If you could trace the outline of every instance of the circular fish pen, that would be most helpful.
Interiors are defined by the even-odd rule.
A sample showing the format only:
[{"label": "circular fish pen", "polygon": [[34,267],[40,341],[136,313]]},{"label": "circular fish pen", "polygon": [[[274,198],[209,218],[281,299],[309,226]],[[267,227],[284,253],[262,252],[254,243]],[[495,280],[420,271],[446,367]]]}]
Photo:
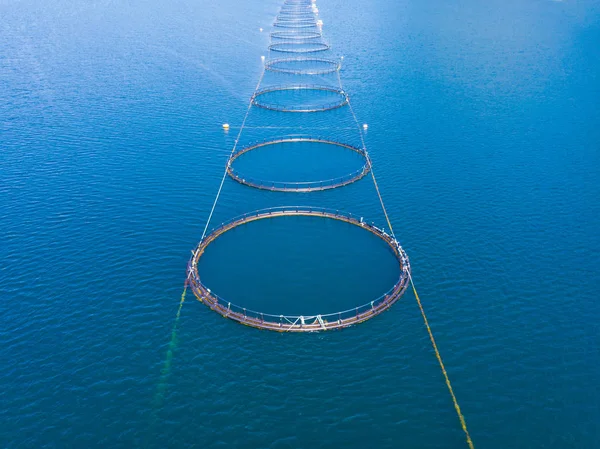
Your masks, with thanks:
[{"label": "circular fish pen", "polygon": [[273,24],[274,27],[294,29],[309,28],[313,28],[317,25],[315,21],[288,21],[280,22],[278,21]]},{"label": "circular fish pen", "polygon": [[300,58],[280,58],[268,60],[265,64],[265,69],[274,72],[299,75],[319,75],[331,73],[338,71],[342,67],[339,61],[322,58]]},{"label": "circular fish pen", "polygon": [[306,11],[290,12],[282,11],[277,15],[275,20],[298,19],[308,19],[315,20],[316,18],[315,14],[310,10],[304,10]]},{"label": "circular fish pen", "polygon": [[310,14],[315,15],[315,8],[311,6],[307,5],[299,6],[287,6],[283,5],[279,10],[278,15],[284,14],[285,15],[306,15]]},{"label": "circular fish pen", "polygon": [[311,20],[315,20],[315,14],[309,11],[304,11],[306,12],[290,13],[282,12],[276,16],[276,21],[283,20],[293,20],[298,19]]},{"label": "circular fish pen", "polygon": [[321,33],[316,31],[303,31],[299,32],[287,31],[275,31],[270,33],[271,38],[281,39],[286,40],[307,40],[318,39],[322,37]]},{"label": "circular fish pen", "polygon": [[307,13],[309,14],[280,14],[276,17],[275,22],[316,22],[316,18],[313,14]]},{"label": "circular fish pen", "polygon": [[330,46],[324,43],[320,42],[296,42],[292,41],[290,42],[283,42],[271,44],[268,48],[271,51],[279,52],[284,53],[293,53],[297,54],[304,53],[312,53],[330,50]]},{"label": "circular fish pen", "polygon": [[315,9],[309,4],[284,4],[280,9],[280,13],[282,12],[291,14],[299,12],[311,12]]},{"label": "circular fish pen", "polygon": [[312,2],[305,1],[297,2],[291,2],[285,1],[281,7],[281,9],[312,9]]},{"label": "circular fish pen", "polygon": [[279,14],[277,15],[287,15],[291,16],[298,15],[310,15],[314,16],[314,9],[311,7],[295,7],[293,8],[281,8]]},{"label": "circular fish pen", "polygon": [[[227,166],[227,172],[230,177],[241,184],[258,189],[282,192],[291,192],[304,193],[318,191],[328,190],[345,186],[359,180],[369,173],[370,169],[370,161],[367,154],[363,149],[342,143],[320,138],[304,137],[291,137],[261,142],[241,149],[233,154],[229,160]],[[346,175],[334,178],[316,181],[293,182],[273,181],[252,178],[244,175],[234,169],[233,165],[236,160],[243,155],[255,150],[266,147],[288,143],[301,143],[308,142],[329,145],[355,152],[364,158],[364,164],[357,170]]]},{"label": "circular fish pen", "polygon": [[280,9],[280,11],[288,11],[292,12],[301,11],[312,11],[317,8],[312,6],[314,5],[305,3],[303,4],[284,4]]},{"label": "circular fish pen", "polygon": [[281,14],[275,17],[275,22],[316,22],[316,17],[312,14]]},{"label": "circular fish pen", "polygon": [[298,9],[299,10],[310,9],[314,8],[311,2],[284,2],[280,9],[283,10],[294,10]]},{"label": "circular fish pen", "polygon": [[[327,86],[309,85],[287,85],[283,86],[275,86],[257,90],[252,97],[252,104],[265,109],[282,112],[321,112],[339,108],[348,104],[348,96],[343,90]],[[315,104],[309,103],[297,104],[294,106],[292,101],[286,101],[286,105],[281,101],[269,101],[264,99],[265,96],[274,93],[286,93],[284,92],[303,93],[325,93],[332,94],[338,98],[336,101],[330,101],[326,103]]]},{"label": "circular fish pen", "polygon": [[[260,329],[282,332],[312,332],[345,328],[368,320],[387,310],[402,297],[409,284],[410,265],[408,257],[396,239],[383,230],[356,217],[335,210],[307,207],[278,207],[250,212],[222,224],[207,235],[196,247],[188,264],[188,283],[193,293],[199,301],[224,317],[248,326]],[[344,222],[362,228],[378,237],[386,243],[394,254],[400,269],[400,276],[392,288],[382,296],[353,308],[333,313],[307,316],[277,315],[250,310],[236,305],[214,293],[202,283],[198,269],[198,263],[208,246],[220,236],[233,229],[258,220],[272,219],[287,216],[305,216],[316,217]]]}]

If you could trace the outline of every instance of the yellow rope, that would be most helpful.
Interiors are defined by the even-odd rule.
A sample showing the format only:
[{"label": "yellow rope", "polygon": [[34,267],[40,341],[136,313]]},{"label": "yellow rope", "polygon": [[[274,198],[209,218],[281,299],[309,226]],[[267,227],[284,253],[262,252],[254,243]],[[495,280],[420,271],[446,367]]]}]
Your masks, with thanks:
[{"label": "yellow rope", "polygon": [[[462,413],[443,362],[423,307],[417,292],[411,275],[409,270],[409,277],[413,291],[427,330],[437,359],[441,368],[448,389],[450,394],[457,414],[466,437],[467,444],[470,449],[474,449],[474,445],[471,439],[466,423],[466,421]],[[374,184],[383,212],[391,233],[395,237],[392,225],[385,207],[379,187],[375,177],[371,160],[367,153],[371,174]],[[364,140],[363,134],[355,114],[350,103],[348,104],[359,130],[364,151],[366,151],[366,146]],[[340,85],[341,87],[341,78]]]},{"label": "yellow rope", "polygon": [[[409,277],[414,294],[428,333],[437,359],[443,374],[448,390],[450,394],[457,414],[466,437],[467,444],[470,449],[474,449],[474,445],[471,439],[464,416],[462,413],[452,386],[436,343],[426,315],[413,281],[411,274],[409,273]],[[394,235],[393,229],[381,196],[373,171],[371,166],[371,172],[376,190],[380,200],[383,211],[392,235]]]},{"label": "yellow rope", "polygon": [[459,405],[449,378],[436,343],[422,304],[413,282],[412,277],[409,272],[409,279],[420,310],[434,350],[437,359],[441,368],[447,387],[452,398],[453,404],[460,421],[463,430],[466,436],[467,445],[468,445],[470,449],[474,449],[474,446],[467,428],[466,422]]},{"label": "yellow rope", "polygon": [[[471,439],[464,416],[462,413],[443,362],[423,307],[416,289],[411,275],[409,270],[409,277],[411,285],[413,291],[422,316],[427,330],[437,359],[441,368],[448,389],[450,394],[457,414],[466,437],[467,444],[470,449],[474,449],[474,445]],[[369,162],[371,165],[371,173],[376,190],[386,219],[392,235],[394,234],[390,219],[385,208],[381,194],[369,158]]]},{"label": "yellow rope", "polygon": [[[356,124],[362,144],[363,149],[365,152],[368,162],[371,174],[382,209],[386,220],[390,229],[391,235],[395,237],[392,225],[386,210],[380,190],[374,174],[373,165],[369,154],[368,154],[364,138],[363,132],[361,128],[356,115],[348,97],[348,106]],[[341,79],[339,71],[337,72],[339,85],[341,90],[343,90]]]}]

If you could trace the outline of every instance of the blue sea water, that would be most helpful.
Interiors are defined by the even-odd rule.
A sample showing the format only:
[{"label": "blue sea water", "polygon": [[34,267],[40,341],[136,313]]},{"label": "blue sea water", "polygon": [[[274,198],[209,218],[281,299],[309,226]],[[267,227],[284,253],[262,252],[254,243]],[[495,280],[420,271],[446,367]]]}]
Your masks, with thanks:
[{"label": "blue sea water", "polygon": [[[226,233],[207,248],[205,256],[200,259],[199,272],[204,283],[213,287],[213,292],[234,302],[239,306],[269,314],[304,315],[331,314],[351,309],[380,297],[393,287],[400,275],[400,269],[395,256],[384,241],[356,226],[315,217],[287,217],[263,222],[255,222]],[[243,285],[243,295],[239,290]]]},{"label": "blue sea water", "polygon": [[[304,335],[277,334],[252,330],[221,318],[188,295],[172,339],[188,259],[203,230],[227,160],[261,71],[261,55],[267,55],[268,30],[282,2],[96,1],[51,0],[47,2],[5,0],[0,2],[0,305],[0,446],[9,448],[68,447],[346,447],[463,448],[466,443],[413,295],[408,293],[390,311],[362,325],[339,332]],[[344,56],[341,78],[360,122],[370,125],[365,137],[394,230],[411,258],[413,275],[476,448],[600,448],[600,305],[596,298],[600,282],[600,52],[600,4],[591,0],[473,2],[320,0],[318,4],[332,56]],[[341,223],[292,220],[258,222],[224,236],[207,254],[206,274],[215,287],[238,300],[269,300],[268,307],[317,307],[336,289],[343,291],[328,307],[377,295],[394,281],[389,255],[377,240]],[[276,205],[304,203],[339,208],[385,225],[372,183],[366,178],[344,188],[313,194],[289,194],[257,191],[226,179],[212,225],[249,210]],[[252,109],[241,144],[300,131],[358,144],[356,128],[344,108],[309,116]],[[289,82],[290,76],[264,76],[264,87]],[[331,83],[331,75],[322,75],[314,83]]]},{"label": "blue sea water", "polygon": [[[363,154],[343,146],[323,142],[298,141],[273,144],[256,148],[241,155],[232,163],[232,167],[238,176],[245,178],[251,177],[269,185],[268,181],[296,183],[318,183],[329,180],[344,179],[354,176],[362,172],[367,162]],[[323,184],[328,185],[333,184],[334,180]]]}]

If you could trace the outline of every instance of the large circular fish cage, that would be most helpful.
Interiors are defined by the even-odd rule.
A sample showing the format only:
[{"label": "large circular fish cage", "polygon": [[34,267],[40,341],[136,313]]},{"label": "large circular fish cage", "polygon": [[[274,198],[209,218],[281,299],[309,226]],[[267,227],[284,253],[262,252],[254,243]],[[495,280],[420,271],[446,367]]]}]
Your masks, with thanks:
[{"label": "large circular fish cage", "polygon": [[[284,86],[275,86],[257,90],[252,97],[252,104],[265,109],[282,112],[295,112],[299,113],[318,112],[326,111],[339,108],[348,104],[348,97],[344,90],[326,86],[310,85],[286,85]],[[339,101],[313,106],[306,106],[306,107],[281,104],[277,103],[270,103],[259,98],[271,92],[284,92],[287,91],[317,91],[334,93],[339,96]]]},{"label": "large circular fish cage", "polygon": [[[196,298],[211,309],[224,317],[248,326],[260,329],[282,332],[313,332],[345,328],[368,320],[387,310],[402,297],[409,284],[410,265],[408,257],[396,239],[383,230],[356,217],[335,210],[307,207],[278,207],[248,213],[222,224],[207,235],[196,247],[188,264],[188,274],[187,281]],[[400,276],[393,287],[382,296],[354,308],[334,313],[308,316],[274,315],[251,310],[238,306],[212,292],[201,280],[198,269],[198,263],[208,246],[220,236],[231,230],[257,220],[272,219],[287,216],[309,216],[345,222],[362,228],[383,240],[393,252],[400,267]]]},{"label": "large circular fish cage", "polygon": [[[341,67],[340,61],[338,61],[322,58],[300,58],[280,58],[268,60],[265,64],[265,69],[274,72],[301,75],[319,75],[331,73],[338,71]],[[316,67],[300,68],[296,69],[288,67],[286,69],[285,65],[292,65],[296,63],[302,64],[308,66],[311,64],[323,66],[320,68]]]},{"label": "large circular fish cage", "polygon": [[[324,43],[320,42],[310,42],[311,47],[305,47],[306,43],[291,41],[293,42],[284,42],[276,43],[269,45],[268,49],[272,51],[284,53],[293,53],[297,54],[304,53],[312,53],[330,50],[330,46]],[[293,44],[297,46],[297,48],[290,48],[289,46]]]},{"label": "large circular fish cage", "polygon": [[[370,171],[370,161],[368,155],[363,149],[346,144],[321,138],[305,137],[291,137],[261,142],[243,148],[233,154],[229,160],[227,166],[227,172],[230,177],[241,184],[258,189],[271,191],[304,193],[318,191],[328,190],[345,186],[361,179]],[[303,182],[288,182],[261,180],[246,176],[240,173],[234,169],[233,165],[236,159],[248,152],[269,146],[287,143],[299,143],[301,142],[310,142],[336,146],[356,152],[364,158],[364,164],[360,169],[341,177],[333,178],[324,180]]]},{"label": "large circular fish cage", "polygon": [[322,37],[322,33],[315,31],[304,31],[300,32],[284,31],[275,31],[270,33],[271,38],[281,39],[286,40],[307,40],[318,39]]}]

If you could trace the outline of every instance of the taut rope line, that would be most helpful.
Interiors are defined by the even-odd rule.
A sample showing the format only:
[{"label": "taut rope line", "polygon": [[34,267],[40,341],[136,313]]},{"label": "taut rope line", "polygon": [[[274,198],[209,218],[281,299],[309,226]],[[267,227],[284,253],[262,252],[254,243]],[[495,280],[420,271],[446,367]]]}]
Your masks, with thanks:
[{"label": "taut rope line", "polygon": [[[232,156],[236,149],[242,132],[253,104],[254,94],[253,94],[249,103],[247,110],[235,141],[231,152],[228,158],[228,162],[225,169],[218,191],[213,204],[208,218],[204,229],[202,234],[201,241],[203,240],[206,234],[215,209],[223,187],[224,183],[228,173],[227,169],[230,157]],[[264,76],[265,70],[263,65],[263,68],[254,92],[258,90]]]},{"label": "taut rope line", "polygon": [[[391,235],[395,237],[395,236],[391,222],[384,204],[383,200],[376,178],[374,174],[372,162],[364,141],[363,133],[348,97],[347,100],[347,104],[356,123],[359,132],[362,145],[364,151],[369,165],[372,178],[378,197],[380,203],[387,223],[390,230]],[[338,74],[339,77],[339,71]]]},{"label": "taut rope line", "polygon": [[[176,315],[171,335],[171,338],[163,367],[161,371],[161,375],[154,401],[155,408],[154,415],[154,419],[156,419],[156,413],[162,404],[170,371],[174,351],[176,347],[177,337],[177,327],[183,305],[185,301],[190,273],[187,273],[186,280],[184,288]],[[223,187],[227,174],[227,165],[213,204],[205,227],[202,236],[202,240],[205,236]],[[228,160],[235,151],[249,114],[253,104],[251,99],[248,107]],[[265,71],[263,67],[258,83],[254,91],[256,91],[260,85],[264,76]]]},{"label": "taut rope line", "polygon": [[[455,410],[457,414],[462,428],[466,436],[466,441],[469,448],[474,449],[474,445],[470,436],[464,416],[461,410],[442,359],[430,326],[425,312],[413,281],[412,276],[409,269],[408,277],[419,308],[426,328],[430,338],[434,352],[438,361],[454,406]],[[395,237],[392,226],[383,201],[374,173],[371,161],[367,151],[362,130],[350,102],[349,97],[347,103],[349,108],[358,128],[362,144],[364,150],[370,165],[372,178],[387,222],[390,229],[391,234]],[[338,78],[340,89],[343,89],[339,72],[338,70]]]},{"label": "taut rope line", "polygon": [[453,401],[454,407],[460,421],[463,430],[466,436],[466,442],[470,449],[474,449],[474,445],[471,439],[464,416],[462,413],[448,375],[446,370],[431,329],[426,315],[413,281],[410,271],[408,275],[410,283],[418,305],[428,333],[437,359],[444,377],[449,392]]}]

